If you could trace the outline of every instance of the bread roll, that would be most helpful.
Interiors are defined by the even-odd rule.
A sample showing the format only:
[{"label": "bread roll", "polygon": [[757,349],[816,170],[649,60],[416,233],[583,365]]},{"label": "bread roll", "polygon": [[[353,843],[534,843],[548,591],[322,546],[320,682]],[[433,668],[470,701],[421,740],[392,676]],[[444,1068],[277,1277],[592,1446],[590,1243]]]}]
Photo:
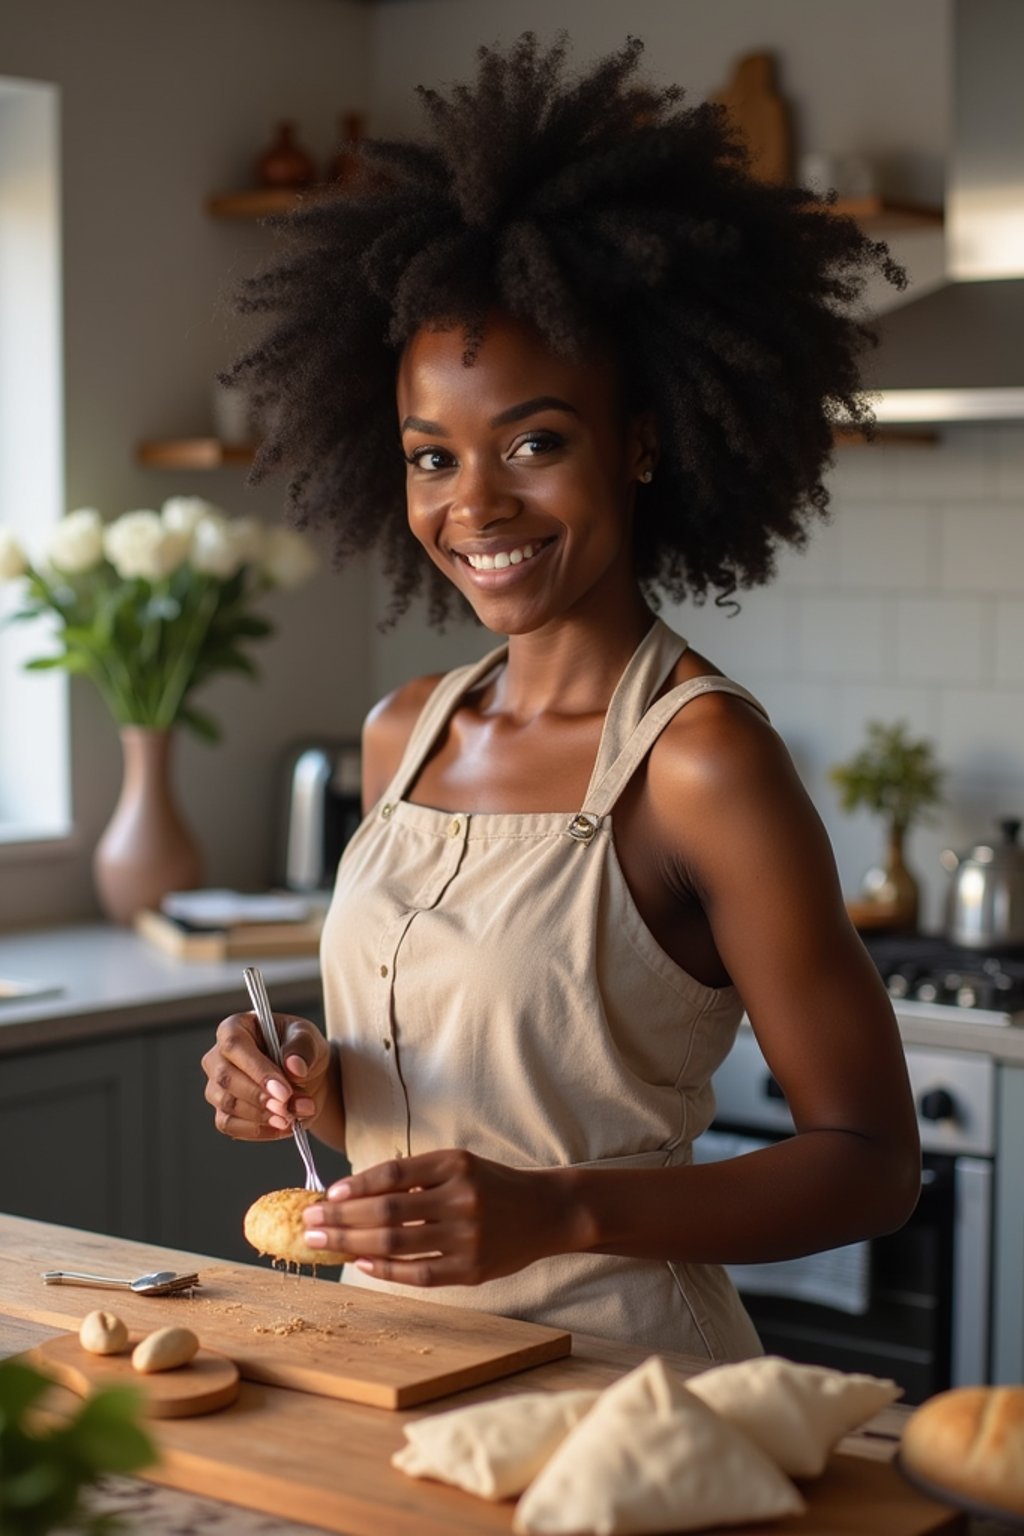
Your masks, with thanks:
[{"label": "bread roll", "polygon": [[254,1202],[245,1215],[243,1229],[247,1241],[262,1254],[291,1263],[323,1267],[338,1266],[350,1261],[352,1256],[332,1250],[310,1248],[306,1243],[303,1213],[307,1207],[325,1200],[324,1193],[298,1188],[269,1191]]},{"label": "bread roll", "polygon": [[1024,1387],[966,1387],[942,1392],[915,1409],[904,1430],[899,1453],[900,1463],[911,1478],[919,1477],[939,1491],[947,1491],[956,1498],[970,1500],[1014,1516],[1024,1516]]}]

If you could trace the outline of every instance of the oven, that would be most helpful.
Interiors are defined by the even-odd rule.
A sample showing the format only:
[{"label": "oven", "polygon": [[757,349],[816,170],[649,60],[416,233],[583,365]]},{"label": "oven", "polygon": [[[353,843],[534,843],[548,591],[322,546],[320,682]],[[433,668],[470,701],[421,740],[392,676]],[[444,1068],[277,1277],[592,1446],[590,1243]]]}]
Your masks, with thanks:
[{"label": "oven", "polygon": [[[985,1054],[907,1046],[905,1052],[917,1109],[923,1156],[922,1192],[915,1212],[900,1231],[865,1243],[785,1263],[729,1267],[767,1352],[797,1360],[897,1379],[911,1404],[951,1386],[987,1383],[989,1376],[991,1271],[996,1087],[994,1062]],[[792,1133],[793,1119],[748,1025],[743,1024],[732,1052],[714,1078],[718,1111],[713,1125],[694,1146],[697,1161],[736,1155]]]}]

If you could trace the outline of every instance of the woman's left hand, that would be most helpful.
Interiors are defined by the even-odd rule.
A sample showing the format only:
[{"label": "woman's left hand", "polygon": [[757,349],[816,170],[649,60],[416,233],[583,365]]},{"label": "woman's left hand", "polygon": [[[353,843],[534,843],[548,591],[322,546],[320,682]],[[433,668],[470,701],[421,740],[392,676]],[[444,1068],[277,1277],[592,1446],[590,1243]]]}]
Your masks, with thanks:
[{"label": "woman's left hand", "polygon": [[457,1148],[390,1160],[339,1181],[330,1188],[324,1200],[304,1212],[308,1246],[353,1254],[357,1267],[379,1279],[416,1286],[471,1285],[512,1273],[540,1258],[572,1246],[559,1234],[568,1231],[568,1203],[556,1170],[517,1170]]}]

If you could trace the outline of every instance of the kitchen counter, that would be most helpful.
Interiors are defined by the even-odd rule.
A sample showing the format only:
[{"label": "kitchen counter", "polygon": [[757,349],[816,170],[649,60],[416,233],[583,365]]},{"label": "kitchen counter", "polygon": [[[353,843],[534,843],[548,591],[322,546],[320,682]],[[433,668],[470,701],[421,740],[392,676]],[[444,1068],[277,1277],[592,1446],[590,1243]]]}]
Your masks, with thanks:
[{"label": "kitchen counter", "polygon": [[[310,1526],[291,1523],[302,1502],[304,1483],[296,1481],[294,1502],[284,1499],[279,1468],[271,1449],[284,1427],[300,1419],[311,1478],[329,1468],[328,1486],[335,1491],[336,1516],[326,1528],[352,1536],[388,1533],[495,1532],[510,1529],[510,1505],[493,1505],[433,1482],[405,1478],[388,1467],[390,1453],[402,1443],[403,1420],[482,1398],[521,1391],[608,1384],[643,1360],[643,1351],[576,1334],[571,1357],[402,1413],[246,1382],[237,1404],[202,1418],[155,1421],[152,1428],[165,1456],[151,1475],[167,1488],[131,1479],[109,1479],[100,1506],[121,1512],[148,1533],[203,1529],[229,1536],[298,1536]],[[39,1253],[41,1268],[56,1254],[71,1267],[90,1267],[101,1260],[106,1272],[126,1274],[159,1267],[203,1269],[210,1261],[196,1255],[0,1216],[0,1297],[0,1356],[19,1352],[59,1331],[27,1317],[12,1298],[26,1293],[14,1281],[15,1253]],[[844,1465],[854,1468],[853,1457],[883,1463],[893,1456],[907,1411],[893,1407],[841,1443]],[[886,1476],[882,1504],[862,1507],[865,1517],[887,1511],[879,1530],[908,1529],[905,1485]],[[968,1526],[952,1512],[944,1520],[934,1504],[914,1500],[914,1517],[920,1525],[953,1536]],[[833,1503],[829,1531],[863,1534],[856,1507],[842,1506],[841,1518]],[[267,1477],[238,1471],[237,1446],[246,1446]],[[226,1489],[260,1513],[227,1505],[208,1495]],[[691,1374],[700,1363],[682,1355],[665,1357],[682,1375]],[[971,1526],[972,1536],[995,1536],[1001,1528],[987,1522]],[[890,1526],[894,1499],[904,1500],[902,1522]],[[223,1456],[223,1470],[214,1483],[208,1468]],[[75,1400],[62,1392],[59,1401],[71,1409]],[[780,1531],[799,1528],[788,1520],[779,1524]]]},{"label": "kitchen counter", "polygon": [[[97,924],[0,934],[0,981],[34,981],[60,990],[36,997],[0,999],[0,1053],[105,1036],[191,1018],[215,1019],[247,1004],[241,981],[242,960],[210,964],[171,957],[151,947],[129,930]],[[933,1019],[923,1016],[900,1019],[901,1034],[907,1043],[952,1050],[979,1051],[1007,1064],[1024,1065],[1024,1028]],[[290,1006],[321,999],[318,957],[258,960],[272,998],[286,990]]]},{"label": "kitchen counter", "polygon": [[[248,1006],[242,978],[243,959],[210,963],[173,958],[155,949],[127,929],[97,924],[0,934],[0,982],[33,982],[52,990],[37,996],[0,998],[0,1053],[87,1040],[193,1019],[213,1020]],[[317,956],[257,959],[273,999],[286,993],[289,1006],[319,1003],[321,992]]]}]

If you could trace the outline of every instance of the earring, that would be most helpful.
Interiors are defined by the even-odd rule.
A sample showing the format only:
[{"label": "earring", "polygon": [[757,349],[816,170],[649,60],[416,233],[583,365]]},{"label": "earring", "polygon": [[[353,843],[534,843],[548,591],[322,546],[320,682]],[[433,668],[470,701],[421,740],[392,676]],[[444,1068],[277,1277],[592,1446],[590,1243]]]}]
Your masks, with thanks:
[{"label": "earring", "polygon": [[653,470],[650,468],[646,468],[639,474],[639,479],[642,483],[647,484],[651,483],[653,476]]}]

